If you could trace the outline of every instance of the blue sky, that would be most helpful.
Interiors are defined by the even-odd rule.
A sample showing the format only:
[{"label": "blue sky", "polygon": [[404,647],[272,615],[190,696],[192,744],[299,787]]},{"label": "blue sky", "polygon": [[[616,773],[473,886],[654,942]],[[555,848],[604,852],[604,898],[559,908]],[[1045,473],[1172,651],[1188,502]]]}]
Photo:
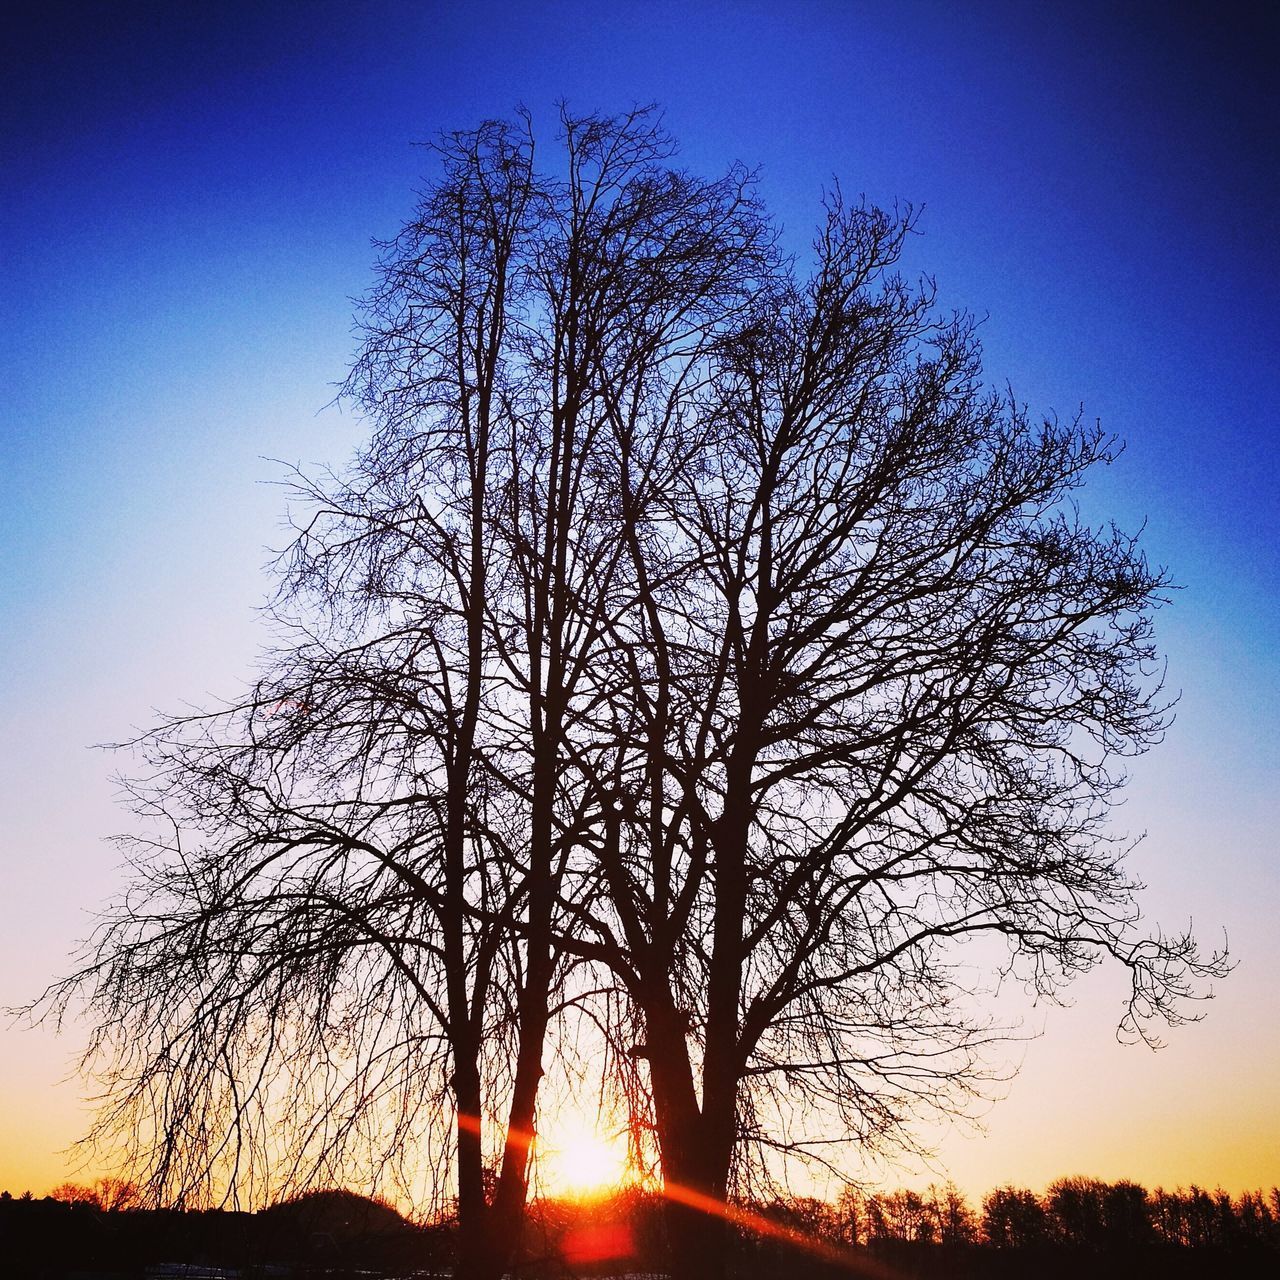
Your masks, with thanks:
[{"label": "blue sky", "polygon": [[[943,1134],[943,1170],[973,1184],[1082,1171],[1169,1181],[1280,1178],[1280,1110],[1264,1086],[1280,1072],[1277,1019],[1276,718],[1278,320],[1277,18],[1256,5],[905,3],[349,3],[35,6],[9,30],[0,68],[0,310],[3,407],[0,612],[4,736],[0,1004],[18,1000],[59,968],[92,908],[117,881],[110,759],[85,747],[124,736],[160,707],[232,691],[253,663],[267,545],[281,541],[277,459],[341,464],[360,427],[326,405],[352,351],[349,300],[370,282],[370,237],[393,235],[430,160],[413,142],[527,105],[549,133],[559,98],[584,111],[659,101],[690,169],[711,174],[737,159],[760,167],[762,194],[802,250],[824,185],[925,206],[910,265],[937,276],[941,302],[983,314],[988,372],[1036,409],[1097,416],[1129,446],[1083,499],[1089,516],[1147,525],[1146,545],[1184,587],[1161,623],[1181,713],[1165,747],[1139,763],[1121,826],[1151,833],[1137,855],[1157,918],[1228,930],[1241,963],[1200,1026],[1183,1030],[1160,1056],[1112,1046],[1116,991],[1104,974],[1084,985],[1074,1011],[1031,1014],[1044,1030],[984,1139]],[[24,1151],[0,1186],[58,1181],[63,1147],[78,1127],[75,1085],[55,1086],[74,1041],[0,1030],[8,1073],[0,1103],[0,1153]],[[1082,1120],[1071,1100],[1103,1071],[1115,1103]],[[1178,1106],[1188,1121],[1171,1137],[1166,1118]]]}]

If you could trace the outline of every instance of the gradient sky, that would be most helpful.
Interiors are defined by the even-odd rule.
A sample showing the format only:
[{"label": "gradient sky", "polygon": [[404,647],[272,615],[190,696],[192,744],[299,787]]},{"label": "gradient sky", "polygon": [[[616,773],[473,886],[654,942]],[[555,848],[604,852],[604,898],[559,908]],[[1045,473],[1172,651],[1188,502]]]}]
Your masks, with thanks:
[{"label": "gradient sky", "polygon": [[[430,160],[411,144],[526,104],[549,135],[558,98],[583,111],[659,101],[690,169],[712,175],[736,159],[761,166],[762,192],[796,247],[806,244],[823,184],[926,207],[911,265],[936,275],[943,303],[984,313],[988,373],[1038,410],[1084,411],[1127,440],[1128,452],[1084,497],[1088,515],[1146,527],[1146,548],[1183,586],[1160,629],[1181,711],[1165,745],[1138,763],[1118,827],[1149,836],[1134,857],[1153,917],[1177,928],[1190,916],[1209,945],[1226,930],[1239,965],[1199,1024],[1174,1031],[1160,1054],[1115,1044],[1122,978],[1103,970],[1077,986],[1074,1008],[1026,1011],[1034,1039],[1009,1051],[1020,1072],[985,1118],[986,1132],[936,1131],[934,1164],[879,1171],[889,1185],[950,1175],[973,1194],[1008,1180],[1037,1187],[1064,1173],[1243,1188],[1280,1181],[1280,909],[1277,648],[1278,186],[1277,9],[1254,4],[1006,3],[903,2],[387,3],[33,4],[0,50],[0,375],[3,379],[0,634],[4,760],[0,788],[0,1006],[26,1000],[56,973],[119,877],[110,758],[89,745],[122,738],[152,713],[234,692],[254,661],[268,547],[282,541],[278,460],[342,464],[360,426],[326,404],[352,353],[349,300],[371,282],[369,237],[393,235]],[[0,1188],[41,1192],[73,1172],[64,1150],[85,1126],[81,1084],[65,1078],[78,1039],[0,1026]]]}]

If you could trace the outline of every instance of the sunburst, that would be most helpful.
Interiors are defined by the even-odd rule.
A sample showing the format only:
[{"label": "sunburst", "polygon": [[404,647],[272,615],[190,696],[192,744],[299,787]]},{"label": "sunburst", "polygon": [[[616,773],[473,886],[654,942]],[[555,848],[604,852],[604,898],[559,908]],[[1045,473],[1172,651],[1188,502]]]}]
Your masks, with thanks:
[{"label": "sunburst", "polygon": [[566,1116],[553,1123],[539,1138],[540,1156],[540,1174],[546,1190],[555,1195],[585,1198],[606,1193],[624,1182],[627,1174],[627,1155],[624,1137],[601,1134],[585,1117]]}]

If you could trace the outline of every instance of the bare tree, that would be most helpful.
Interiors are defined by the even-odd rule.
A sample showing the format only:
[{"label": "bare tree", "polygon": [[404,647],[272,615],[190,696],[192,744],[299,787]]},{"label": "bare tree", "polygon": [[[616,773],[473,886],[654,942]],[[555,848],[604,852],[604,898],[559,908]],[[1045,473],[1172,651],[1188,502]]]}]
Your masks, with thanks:
[{"label": "bare tree", "polygon": [[[912,219],[842,202],[830,197],[807,279],[782,263],[749,316],[715,349],[706,380],[681,403],[681,430],[659,484],[620,482],[636,603],[616,619],[608,700],[617,744],[611,783],[621,819],[582,874],[598,885],[600,907],[588,926],[638,1008],[663,1170],[672,1199],[674,1275],[714,1276],[724,1269],[722,1205],[744,1163],[770,1150],[819,1158],[841,1139],[872,1148],[903,1141],[919,1114],[956,1108],[981,1079],[986,1028],[956,976],[957,947],[986,936],[1004,943],[1006,962],[1043,996],[1104,958],[1121,962],[1133,980],[1123,1030],[1149,1037],[1152,1020],[1179,1021],[1200,977],[1225,971],[1223,956],[1201,960],[1191,936],[1142,935],[1122,844],[1103,825],[1127,756],[1158,740],[1166,719],[1150,622],[1167,584],[1126,534],[1081,523],[1069,498],[1091,469],[1113,459],[1116,444],[1080,421],[1033,423],[1013,398],[984,390],[973,325],[936,313],[931,282],[912,286],[894,270]],[[633,417],[620,425],[623,459],[630,434],[653,430]]]},{"label": "bare tree", "polygon": [[1070,495],[1116,446],[1081,421],[1034,423],[1012,397],[985,390],[972,324],[937,312],[932,287],[897,274],[912,217],[828,199],[807,275],[778,253],[744,170],[707,182],[680,171],[651,111],[615,118],[564,116],[555,167],[539,170],[527,119],[449,136],[414,218],[384,250],[345,394],[370,418],[372,439],[345,477],[297,481],[305,515],[283,565],[278,642],[248,700],[161,726],[140,742],[151,771],[132,785],[137,803],[173,833],[136,845],[139,878],[107,914],[79,972],[52,993],[54,1009],[83,992],[98,1023],[90,1058],[106,1065],[100,1136],[121,1135],[153,1198],[175,1201],[365,1173],[456,1190],[462,1277],[498,1276],[520,1237],[544,1067],[566,1061],[563,1018],[578,1013],[600,1028],[603,1067],[628,1098],[638,1143],[651,1120],[668,1197],[674,1275],[720,1275],[729,1194],[774,1152],[823,1160],[838,1141],[876,1149],[907,1140],[921,1112],[956,1109],[981,1082],[988,1029],[956,978],[958,947],[987,937],[1040,994],[1107,957],[1133,977],[1126,1030],[1177,1019],[1220,957],[1201,960],[1190,936],[1141,935],[1123,847],[1104,826],[1125,757],[1159,739],[1165,719],[1150,621],[1167,585],[1129,536],[1081,523]]},{"label": "bare tree", "polygon": [[91,1186],[66,1181],[50,1190],[49,1198],[68,1204],[84,1204],[104,1212],[122,1212],[140,1207],[141,1201],[138,1189],[133,1183],[110,1176],[97,1178]]},{"label": "bare tree", "polygon": [[155,1201],[186,1203],[221,1194],[252,1199],[348,1176],[456,1192],[460,1276],[498,1276],[519,1243],[548,1033],[558,1015],[588,1002],[601,958],[576,927],[588,881],[569,875],[617,823],[600,790],[599,669],[612,642],[613,616],[633,602],[619,517],[612,425],[616,403],[661,395],[660,379],[686,379],[743,309],[772,253],[744,171],[707,183],[670,167],[671,144],[648,110],[617,119],[563,117],[559,170],[538,174],[527,119],[449,136],[437,147],[441,171],[399,237],[383,246],[378,282],[360,310],[361,351],[344,389],[372,423],[372,440],[343,477],[294,478],[303,511],[274,610],[280,636],[250,697],[214,712],[166,722],[136,743],[149,770],[129,783],[136,805],[160,834],[130,841],[138,874],[91,941],[81,970],[49,995],[55,1012],[83,993],[97,1022],[88,1058],[102,1072],[104,1105],[94,1137],[117,1142]]}]

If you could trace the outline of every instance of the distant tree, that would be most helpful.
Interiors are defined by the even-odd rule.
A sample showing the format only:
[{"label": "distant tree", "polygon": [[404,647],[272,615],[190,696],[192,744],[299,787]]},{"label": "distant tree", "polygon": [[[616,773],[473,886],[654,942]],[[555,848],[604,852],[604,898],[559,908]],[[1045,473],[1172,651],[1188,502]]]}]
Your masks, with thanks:
[{"label": "distant tree", "polygon": [[135,1182],[117,1177],[105,1176],[95,1180],[93,1185],[103,1207],[106,1211],[121,1211],[139,1208],[143,1202],[141,1191]]},{"label": "distant tree", "polygon": [[834,1207],[826,1201],[815,1197],[787,1195],[777,1196],[757,1207],[759,1215],[771,1222],[780,1224],[793,1238],[831,1241],[839,1238],[840,1226]]},{"label": "distant tree", "polygon": [[862,1214],[866,1240],[871,1243],[888,1241],[927,1244],[937,1242],[937,1224],[930,1206],[919,1193],[911,1190],[898,1190],[893,1192],[873,1194],[864,1201]]},{"label": "distant tree", "polygon": [[1237,1205],[1226,1191],[1219,1188],[1213,1196],[1214,1207],[1216,1212],[1216,1232],[1217,1242],[1220,1247],[1230,1250],[1238,1250],[1245,1246],[1247,1238],[1244,1227],[1244,1221]]},{"label": "distant tree", "polygon": [[96,1179],[91,1186],[66,1181],[52,1189],[49,1198],[69,1204],[85,1204],[99,1210],[110,1212],[129,1210],[140,1207],[143,1202],[139,1188],[135,1183],[115,1177],[105,1176]]},{"label": "distant tree", "polygon": [[977,1216],[964,1196],[955,1185],[949,1182],[942,1188],[930,1187],[928,1197],[929,1205],[935,1221],[935,1238],[945,1246],[973,1244],[978,1238],[979,1225]]},{"label": "distant tree", "polygon": [[865,1243],[867,1236],[864,1207],[864,1194],[859,1188],[849,1186],[842,1189],[837,1198],[834,1209],[838,1239],[843,1243],[850,1245],[857,1245]]},{"label": "distant tree", "polygon": [[1096,1179],[1076,1176],[1057,1180],[1047,1188],[1044,1199],[1053,1234],[1058,1241],[1067,1245],[1099,1251],[1117,1251],[1145,1246],[1153,1238],[1152,1211],[1145,1188],[1126,1179],[1112,1184]]},{"label": "distant tree", "polygon": [[1167,1191],[1158,1186],[1150,1195],[1150,1213],[1153,1230],[1157,1239],[1165,1244],[1180,1245],[1185,1244],[1185,1228],[1181,1197],[1178,1193]]},{"label": "distant tree", "polygon": [[400,1213],[384,1201],[342,1190],[317,1189],[271,1206],[260,1212],[263,1221],[274,1226],[284,1223],[292,1224],[301,1235],[324,1234],[339,1243],[406,1231],[410,1226]]},{"label": "distant tree", "polygon": [[983,1200],[981,1227],[982,1237],[988,1244],[1001,1249],[1023,1249],[1044,1246],[1050,1239],[1049,1219],[1041,1200],[1029,1189],[1007,1186],[993,1190]]},{"label": "distant tree", "polygon": [[1151,1243],[1153,1236],[1149,1198],[1145,1187],[1128,1180],[1121,1180],[1107,1185],[1103,1193],[1104,1247],[1111,1250],[1140,1249]]},{"label": "distant tree", "polygon": [[93,1190],[87,1186],[70,1182],[64,1182],[54,1187],[48,1194],[51,1199],[68,1204],[79,1204],[88,1205],[94,1208],[102,1207]]},{"label": "distant tree", "polygon": [[924,1195],[911,1189],[867,1195],[851,1190],[840,1197],[834,1219],[826,1229],[827,1236],[841,1235],[852,1244],[891,1241],[919,1244],[959,1245],[973,1243],[978,1237],[978,1222],[975,1214],[957,1188],[949,1184],[942,1188],[931,1186]]},{"label": "distant tree", "polygon": [[860,1198],[858,1217],[861,1242],[871,1243],[892,1238],[892,1228],[886,1210],[884,1199],[880,1194],[874,1193]]},{"label": "distant tree", "polygon": [[1280,1248],[1280,1222],[1273,1207],[1275,1192],[1270,1200],[1260,1191],[1243,1193],[1239,1198],[1237,1211],[1242,1237],[1251,1247],[1273,1249]]},{"label": "distant tree", "polygon": [[1075,1247],[1100,1249],[1104,1241],[1104,1201],[1107,1185],[1094,1178],[1072,1176],[1055,1180],[1046,1190],[1044,1200],[1054,1238],[1060,1243]]},{"label": "distant tree", "polygon": [[1214,1247],[1220,1243],[1219,1228],[1220,1216],[1211,1195],[1205,1190],[1193,1184],[1188,1190],[1185,1200],[1186,1241],[1189,1246],[1199,1248]]},{"label": "distant tree", "polygon": [[1151,1237],[1166,1244],[1194,1249],[1241,1250],[1272,1250],[1280,1248],[1280,1192],[1273,1188],[1270,1192],[1245,1192],[1234,1198],[1221,1189],[1212,1194],[1193,1184],[1187,1189],[1166,1190],[1158,1187],[1147,1199]]}]

